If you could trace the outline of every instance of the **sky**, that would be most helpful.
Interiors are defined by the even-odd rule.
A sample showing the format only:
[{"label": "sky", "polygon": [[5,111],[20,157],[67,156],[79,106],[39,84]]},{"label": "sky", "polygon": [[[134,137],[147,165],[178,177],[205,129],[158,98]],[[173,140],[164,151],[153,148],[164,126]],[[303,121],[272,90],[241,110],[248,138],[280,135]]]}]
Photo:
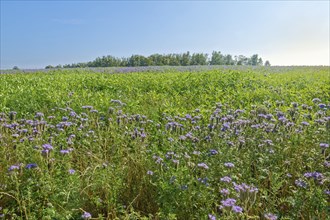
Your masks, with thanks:
[{"label": "sky", "polygon": [[201,52],[210,54],[214,51],[220,51],[225,54],[250,56],[257,53],[264,60],[269,60],[272,65],[329,65],[329,39],[330,1],[54,1],[28,1],[0,0],[1,7],[0,54],[0,69],[10,69],[16,66],[23,69],[38,68],[43,68],[48,65],[68,64],[91,61],[98,57],[109,55],[117,57],[128,57],[134,54],[148,56],[155,53],[161,54],[190,52],[194,53]]}]

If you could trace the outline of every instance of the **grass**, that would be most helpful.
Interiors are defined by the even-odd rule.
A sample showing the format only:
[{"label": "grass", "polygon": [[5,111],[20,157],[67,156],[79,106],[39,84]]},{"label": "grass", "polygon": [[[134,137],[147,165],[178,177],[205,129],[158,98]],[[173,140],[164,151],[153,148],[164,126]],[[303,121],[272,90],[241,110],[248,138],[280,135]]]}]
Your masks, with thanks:
[{"label": "grass", "polygon": [[0,75],[0,137],[0,154],[5,156],[0,159],[0,215],[13,219],[75,219],[88,218],[87,212],[95,219],[206,219],[214,217],[224,219],[270,219],[272,214],[282,219],[326,219],[329,214],[329,184],[330,180],[329,131],[330,76],[328,67],[311,67],[279,68],[234,69],[182,72],[172,70],[164,73],[145,73],[108,74],[82,70],[58,70],[46,72],[5,74]]}]

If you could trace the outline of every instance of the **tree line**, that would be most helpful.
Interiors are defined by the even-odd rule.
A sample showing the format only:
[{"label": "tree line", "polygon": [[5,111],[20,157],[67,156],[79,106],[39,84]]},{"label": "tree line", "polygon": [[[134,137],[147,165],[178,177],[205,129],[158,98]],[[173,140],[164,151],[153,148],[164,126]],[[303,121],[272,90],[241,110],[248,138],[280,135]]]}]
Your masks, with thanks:
[{"label": "tree line", "polygon": [[98,57],[93,61],[77,63],[53,66],[49,65],[45,67],[46,69],[53,68],[74,68],[97,67],[126,67],[149,66],[179,66],[202,65],[243,65],[260,66],[264,65],[266,66],[270,66],[270,61],[263,62],[262,58],[257,54],[252,55],[251,57],[247,57],[242,55],[237,56],[233,56],[229,54],[223,54],[219,51],[213,51],[210,57],[207,53],[192,53],[188,52],[179,54],[153,54],[147,57],[140,55],[133,55],[127,58],[126,57],[120,58],[109,55],[107,56]]}]

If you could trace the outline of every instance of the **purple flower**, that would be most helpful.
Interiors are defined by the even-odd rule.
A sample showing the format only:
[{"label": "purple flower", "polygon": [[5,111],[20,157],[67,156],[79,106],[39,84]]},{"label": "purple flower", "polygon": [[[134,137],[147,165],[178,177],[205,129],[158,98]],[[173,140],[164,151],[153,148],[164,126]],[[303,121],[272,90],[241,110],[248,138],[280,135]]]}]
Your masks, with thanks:
[{"label": "purple flower", "polygon": [[223,124],[223,128],[222,126],[221,131],[225,131],[229,129],[230,127],[230,123],[226,122]]},{"label": "purple flower", "polygon": [[325,190],[324,192],[325,194],[330,196],[330,190]]},{"label": "purple flower", "polygon": [[325,109],[326,105],[322,103],[318,105],[319,107],[323,109],[324,107]]},{"label": "purple flower", "polygon": [[112,98],[110,102],[120,105],[126,105],[126,104],[119,100],[114,100]]},{"label": "purple flower", "polygon": [[238,109],[235,111],[235,114],[244,113],[244,110]]},{"label": "purple flower", "polygon": [[236,201],[236,200],[232,198],[227,198],[229,199],[223,200],[222,199],[221,204],[225,207],[230,207],[235,205]]},{"label": "purple flower", "polygon": [[294,102],[291,103],[294,108],[297,108],[298,107],[298,103]]},{"label": "purple flower", "polygon": [[172,162],[177,165],[179,164],[179,160],[173,159]]},{"label": "purple flower", "polygon": [[198,163],[198,165],[197,166],[205,169],[209,169],[209,167],[204,163]]},{"label": "purple flower", "polygon": [[18,165],[13,165],[9,167],[8,170],[8,171],[19,170],[20,168],[20,166]]},{"label": "purple flower", "polygon": [[27,164],[26,167],[28,169],[32,169],[37,167],[37,164],[33,163],[29,163],[31,164]]},{"label": "purple flower", "polygon": [[329,168],[330,166],[330,162],[326,161],[325,160],[324,165],[325,167]]},{"label": "purple flower", "polygon": [[230,193],[228,189],[224,188],[225,189],[221,189],[220,192],[221,194],[225,196],[228,195],[230,194],[228,193]]},{"label": "purple flower", "polygon": [[309,126],[309,123],[305,121],[301,122],[301,124],[305,126]]},{"label": "purple flower", "polygon": [[69,169],[68,173],[69,171],[69,174],[74,174],[76,171],[73,169]]},{"label": "purple flower", "polygon": [[258,192],[258,188],[251,186],[248,185],[244,183],[240,184],[233,183],[234,185],[234,189],[238,192],[248,192],[252,193],[254,192]]},{"label": "purple flower", "polygon": [[12,137],[16,137],[15,138],[20,136],[18,135],[20,134],[12,134]]},{"label": "purple flower", "polygon": [[[78,115],[73,111],[71,111],[69,115],[72,117],[76,117]],[[62,120],[63,120],[63,119],[62,118]]]},{"label": "purple flower", "polygon": [[85,211],[81,217],[84,219],[88,219],[92,217],[90,213],[86,212]]},{"label": "purple flower", "polygon": [[208,214],[208,219],[211,220],[216,220],[216,217],[214,215],[210,214]]},{"label": "purple flower", "polygon": [[233,168],[234,166],[234,164],[230,162],[226,162],[225,164],[224,162],[224,166],[228,168]]},{"label": "purple flower", "polygon": [[322,173],[316,172],[308,172],[304,174],[304,177],[309,178],[314,178],[316,180],[322,180],[324,177]]},{"label": "purple flower", "polygon": [[228,183],[230,183],[232,179],[230,177],[226,176],[221,178],[220,177],[220,181]]},{"label": "purple flower", "polygon": [[92,109],[94,107],[92,106],[82,106],[83,109]]},{"label": "purple flower", "polygon": [[273,140],[267,139],[263,141],[265,142],[263,143],[267,143],[266,144],[271,146],[274,145],[272,141]]},{"label": "purple flower", "polygon": [[62,149],[64,150],[60,150],[60,153],[64,155],[67,154],[71,153],[70,152],[70,150]]},{"label": "purple flower", "polygon": [[315,103],[317,102],[321,102],[322,101],[318,98],[315,98],[311,101]]},{"label": "purple flower", "polygon": [[153,175],[155,173],[152,171],[148,170],[147,173],[147,175]]},{"label": "purple flower", "polygon": [[295,180],[295,184],[299,187],[303,188],[307,188],[307,186],[308,186],[306,182],[300,179],[296,179],[298,180]]},{"label": "purple flower", "polygon": [[49,154],[49,150],[47,149],[43,149],[41,152],[41,153],[43,156],[47,156]]},{"label": "purple flower", "polygon": [[52,150],[53,148],[53,146],[49,144],[46,144],[42,145],[43,149],[46,150]]},{"label": "purple flower", "polygon": [[38,116],[40,118],[44,116],[44,114],[40,112],[37,112],[35,115],[36,119]]},{"label": "purple flower", "polygon": [[324,149],[329,147],[329,144],[325,143],[320,143],[320,147]]},{"label": "purple flower", "polygon": [[179,137],[179,140],[183,140],[182,141],[186,140],[186,136],[182,135]]},{"label": "purple flower", "polygon": [[236,213],[242,213],[243,209],[239,206],[233,205],[232,207],[232,211]]},{"label": "purple flower", "polygon": [[214,149],[211,149],[210,151],[210,155],[214,155],[218,154],[218,151]]},{"label": "purple flower", "polygon": [[263,216],[268,220],[277,220],[278,217],[274,214],[270,213],[267,213]]}]

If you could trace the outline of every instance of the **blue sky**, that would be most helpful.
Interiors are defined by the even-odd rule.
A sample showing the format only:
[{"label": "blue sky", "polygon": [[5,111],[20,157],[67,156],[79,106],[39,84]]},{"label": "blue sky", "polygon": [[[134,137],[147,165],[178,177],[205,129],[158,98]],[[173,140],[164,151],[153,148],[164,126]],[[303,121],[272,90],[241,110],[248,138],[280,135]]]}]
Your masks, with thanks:
[{"label": "blue sky", "polygon": [[208,1],[78,1],[1,1],[1,26],[0,69],[6,69],[15,66],[22,68],[43,68],[47,65],[67,64],[72,63],[90,61],[100,56],[111,55],[118,57],[127,57],[133,54],[139,54],[147,56],[154,53],[161,53],[202,52],[210,54],[213,50],[220,51],[225,54],[250,56],[257,53],[265,60],[269,60],[272,65],[329,65],[329,1]]}]

